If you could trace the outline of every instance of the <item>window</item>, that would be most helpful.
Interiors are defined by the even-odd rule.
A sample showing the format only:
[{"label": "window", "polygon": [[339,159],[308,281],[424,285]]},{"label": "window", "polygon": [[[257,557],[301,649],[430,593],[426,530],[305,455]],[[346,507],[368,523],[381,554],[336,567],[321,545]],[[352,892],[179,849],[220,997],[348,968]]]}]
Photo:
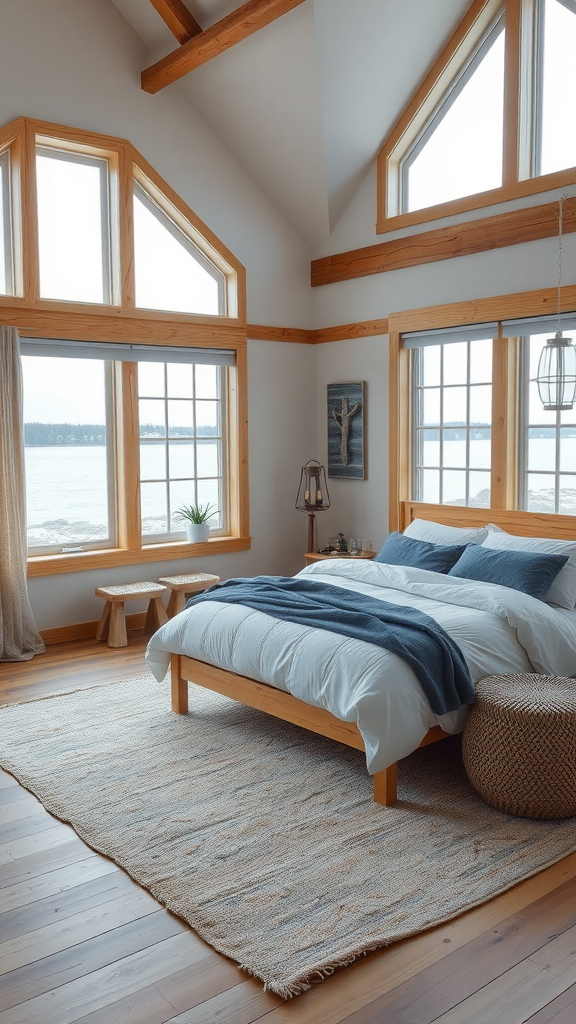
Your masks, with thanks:
[{"label": "window", "polygon": [[224,473],[225,461],[223,426],[224,367],[202,364],[185,366],[178,364],[144,362],[138,364],[138,381],[140,436],[141,517],[143,543],[169,535],[184,537],[184,525],[174,514],[182,507],[196,504],[211,505],[213,512],[210,522],[211,530],[222,532],[227,519]]},{"label": "window", "polygon": [[111,407],[111,363],[96,359],[51,357],[23,354],[25,455],[28,535],[28,547],[39,554],[68,548],[108,548],[114,546],[116,539],[114,453]]},{"label": "window", "polygon": [[236,258],[127,141],[22,118],[0,129],[0,292],[17,296],[18,302],[4,303],[6,321],[19,327],[24,362],[29,549],[28,572],[30,576],[189,557],[206,549],[191,550],[183,524],[173,515],[181,505],[212,504],[210,551],[227,552],[250,548],[248,513],[245,271]]},{"label": "window", "polygon": [[503,20],[502,16],[488,34],[428,124],[421,136],[402,162],[402,209],[406,211],[417,210],[464,196],[498,187],[502,184],[502,142],[504,79],[504,41]]},{"label": "window", "polygon": [[136,305],[140,307],[195,313],[217,315],[225,313],[225,276],[205,258],[195,244],[179,229],[142,188],[136,185],[134,195],[135,266],[136,278]]},{"label": "window", "polygon": [[474,0],[446,47],[389,134],[378,156],[378,208],[377,231],[382,232],[576,183],[576,136],[571,127],[576,122],[576,96],[572,71],[576,54],[576,0]]},{"label": "window", "polygon": [[0,294],[13,294],[13,276],[11,206],[10,170],[10,154],[8,150],[0,155]]},{"label": "window", "polygon": [[39,146],[36,158],[40,287],[40,297],[90,303],[111,303],[108,183],[108,166],[106,161]]},{"label": "window", "polygon": [[543,408],[535,381],[540,355],[549,334],[539,334],[522,338],[521,391],[520,482],[519,507],[528,511],[576,515],[576,407],[569,411],[548,411]]},{"label": "window", "polygon": [[[403,528],[418,512],[417,503],[434,506],[451,505],[576,517],[576,408],[547,412],[540,398],[536,378],[542,349],[559,327],[565,339],[576,340],[576,312],[562,312],[560,316],[541,313],[555,301],[554,290],[533,293],[537,315],[468,325],[419,329],[424,322],[438,323],[444,315],[464,319],[470,315],[470,303],[440,307],[390,315],[390,529]],[[505,296],[475,301],[477,314],[516,310],[525,302],[525,296]],[[570,521],[560,525],[569,538],[576,528]],[[476,516],[478,525],[488,520]],[[423,517],[435,517],[430,509]]]},{"label": "window", "polygon": [[[122,476],[123,464],[139,458],[135,507],[139,545],[185,540],[185,528],[174,515],[182,505],[202,504],[214,506],[210,524],[211,536],[225,536],[229,525],[229,508],[226,415],[227,374],[234,366],[233,355],[224,351],[152,349],[111,344],[35,341],[23,338],[26,468],[29,549],[33,554],[112,548],[119,533],[127,529],[127,508],[115,499],[127,486]],[[122,407],[135,397],[138,405],[137,430],[123,422]],[[175,361],[157,362],[159,352]],[[124,454],[124,463],[119,457],[119,448]]]},{"label": "window", "polygon": [[430,503],[490,507],[492,369],[491,365],[492,343],[486,339],[442,344],[432,344],[412,349],[413,410],[412,457],[413,478],[412,497],[416,500]]},{"label": "window", "polygon": [[574,125],[576,110],[573,70],[576,59],[576,0],[539,0],[537,11],[539,33],[538,62],[536,71],[537,83],[535,158],[534,174],[547,174],[576,165],[576,133],[567,126]]}]

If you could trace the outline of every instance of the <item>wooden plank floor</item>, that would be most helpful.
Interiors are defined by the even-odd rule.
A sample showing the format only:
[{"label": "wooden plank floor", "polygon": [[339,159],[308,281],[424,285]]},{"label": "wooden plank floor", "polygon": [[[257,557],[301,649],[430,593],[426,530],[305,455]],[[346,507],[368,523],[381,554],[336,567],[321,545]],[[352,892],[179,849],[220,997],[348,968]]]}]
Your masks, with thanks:
[{"label": "wooden plank floor", "polygon": [[[453,922],[368,956],[288,1003],[269,993],[208,946],[107,859],[92,852],[69,827],[55,819],[7,773],[0,772],[0,1024],[253,1024],[433,1024],[573,1024],[576,1020],[576,853]],[[56,645],[29,663],[0,665],[0,704],[134,675],[143,670],[144,637],[134,632],[126,649],[113,650],[89,640]]]}]

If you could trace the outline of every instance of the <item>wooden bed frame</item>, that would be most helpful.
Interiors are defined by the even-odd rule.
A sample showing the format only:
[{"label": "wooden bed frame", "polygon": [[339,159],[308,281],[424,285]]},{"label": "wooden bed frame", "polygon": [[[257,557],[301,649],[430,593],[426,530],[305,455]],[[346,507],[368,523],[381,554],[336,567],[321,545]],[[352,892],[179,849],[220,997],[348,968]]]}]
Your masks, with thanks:
[{"label": "wooden bed frame", "polygon": [[[188,685],[189,681],[234,699],[246,705],[363,751],[364,743],[356,724],[343,721],[324,710],[310,705],[283,691],[240,675],[182,655],[172,655],[171,665],[172,687],[172,707],[175,712],[185,714],[188,710]],[[576,532],[576,517],[497,509],[464,508],[456,506],[441,506],[402,501],[398,509],[399,529],[404,530],[414,518],[428,519],[459,527],[483,526],[490,521],[508,532],[521,536],[553,536],[561,539],[574,540]],[[397,797],[397,762],[374,775],[374,801],[385,806],[394,805]],[[429,731],[419,746],[424,746],[449,736],[437,725]]]},{"label": "wooden bed frame", "polygon": [[[186,656],[172,654],[171,661],[172,710],[180,714],[186,714],[188,710],[188,685],[189,681],[283,720],[360,750],[365,751],[364,742],[356,724],[340,720],[327,711],[308,704],[286,692],[265,684]],[[373,775],[374,802],[386,806],[392,806],[397,800],[397,762]],[[445,738],[449,735],[437,726],[430,730],[422,741],[420,747]]]}]

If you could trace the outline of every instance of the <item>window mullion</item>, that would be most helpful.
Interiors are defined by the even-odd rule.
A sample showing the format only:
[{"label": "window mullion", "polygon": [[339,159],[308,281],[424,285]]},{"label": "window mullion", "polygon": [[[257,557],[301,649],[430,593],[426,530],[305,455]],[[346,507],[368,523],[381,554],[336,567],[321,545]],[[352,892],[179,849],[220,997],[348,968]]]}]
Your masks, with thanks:
[{"label": "window mullion", "polygon": [[531,18],[530,49],[528,53],[528,41],[526,44],[524,56],[529,58],[531,73],[530,80],[529,115],[526,130],[529,136],[528,142],[530,149],[528,166],[530,175],[536,177],[541,174],[542,162],[542,128],[544,84],[544,43],[545,9],[544,0],[531,0],[529,7]]},{"label": "window mullion", "polygon": [[556,416],[555,439],[555,477],[554,500],[554,512],[559,513],[560,497],[560,476],[561,434],[561,412],[557,411]]},{"label": "window mullion", "polygon": [[444,429],[443,431],[444,418],[444,346],[440,347],[440,393],[439,397],[440,401],[439,424],[439,503],[443,505],[444,459]]},{"label": "window mullion", "polygon": [[115,399],[116,415],[115,420],[117,447],[118,541],[118,546],[132,550],[141,549],[141,510],[140,497],[138,387],[137,382],[137,363],[133,362],[115,363]]},{"label": "window mullion", "polygon": [[492,402],[491,463],[491,508],[513,509],[515,505],[517,468],[516,459],[518,420],[516,408],[517,404],[517,339],[497,338],[493,343]]},{"label": "window mullion", "polygon": [[467,365],[466,388],[466,416],[465,439],[465,463],[466,467],[465,488],[465,505],[469,507],[470,501],[470,435],[471,423],[470,425],[471,416],[470,412],[471,408],[471,344],[468,340],[467,345]]},{"label": "window mullion", "polygon": [[506,0],[505,11],[505,48],[504,73],[503,160],[502,186],[514,184],[520,179],[520,153],[521,149],[520,136],[521,106],[525,100],[521,93],[522,25],[523,0]]}]

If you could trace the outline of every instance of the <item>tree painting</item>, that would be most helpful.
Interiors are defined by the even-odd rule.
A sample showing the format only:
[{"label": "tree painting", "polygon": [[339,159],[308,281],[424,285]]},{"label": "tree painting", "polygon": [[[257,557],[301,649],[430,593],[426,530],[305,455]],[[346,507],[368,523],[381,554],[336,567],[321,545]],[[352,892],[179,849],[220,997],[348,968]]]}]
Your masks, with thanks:
[{"label": "tree painting", "polygon": [[364,382],[348,382],[328,385],[328,476],[356,479],[363,479],[365,475],[364,466],[364,425],[365,413]]}]

